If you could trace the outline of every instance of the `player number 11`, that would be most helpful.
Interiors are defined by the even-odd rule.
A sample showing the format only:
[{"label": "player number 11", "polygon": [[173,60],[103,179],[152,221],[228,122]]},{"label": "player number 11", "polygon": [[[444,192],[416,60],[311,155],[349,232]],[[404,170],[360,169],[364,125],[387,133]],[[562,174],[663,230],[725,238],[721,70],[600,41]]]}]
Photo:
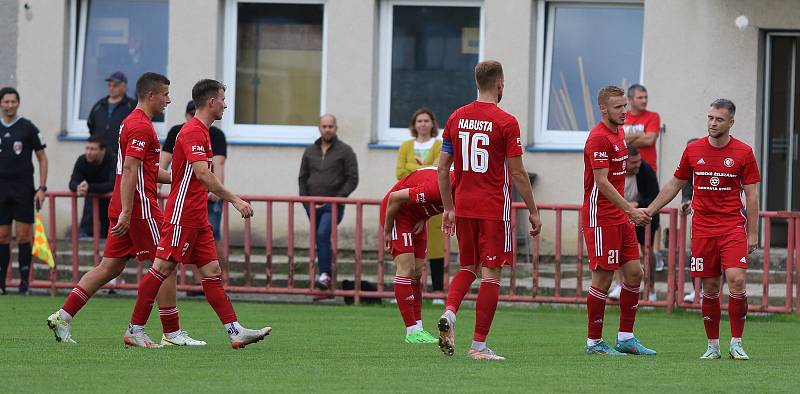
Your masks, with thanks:
[{"label": "player number 11", "polygon": [[470,171],[478,173],[485,173],[488,169],[489,154],[487,150],[478,146],[488,146],[490,141],[489,136],[484,133],[478,133],[470,134],[469,132],[461,131],[458,134],[461,141],[462,163],[462,171]]}]

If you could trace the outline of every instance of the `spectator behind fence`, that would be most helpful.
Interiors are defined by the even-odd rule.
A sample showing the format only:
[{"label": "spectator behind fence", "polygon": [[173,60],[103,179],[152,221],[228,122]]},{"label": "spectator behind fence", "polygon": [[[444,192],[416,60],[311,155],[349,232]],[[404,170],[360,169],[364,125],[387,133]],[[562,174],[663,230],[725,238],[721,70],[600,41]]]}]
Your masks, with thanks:
[{"label": "spectator behind fence", "polygon": [[[116,163],[114,158],[110,156],[103,140],[100,136],[94,135],[89,138],[85,147],[85,153],[79,156],[75,163],[69,183],[69,189],[81,197],[85,197],[89,194],[105,194],[113,191],[116,176],[115,167]],[[93,237],[93,202],[91,198],[87,198],[85,202],[79,229],[79,237]],[[106,238],[109,224],[108,213],[109,197],[98,199],[99,208],[100,238]]]},{"label": "spectator behind fence", "polygon": [[[626,175],[624,193],[624,199],[636,208],[648,206],[658,194],[659,190],[658,180],[655,173],[650,165],[642,159],[640,152],[637,148],[629,146],[626,167]],[[650,246],[649,261],[650,267],[649,274],[644,279],[650,286],[650,293],[647,298],[651,301],[656,301],[656,294],[654,290],[654,272],[655,258],[652,246],[655,234],[659,224],[659,215],[654,215],[650,224]],[[645,255],[645,226],[636,226],[635,230],[642,257]],[[618,299],[621,291],[622,277],[618,274],[616,278],[618,283],[609,294],[609,298]]]},{"label": "spectator behind fence", "polygon": [[[225,135],[223,131],[212,125],[209,129],[210,141],[213,154],[212,163],[212,172],[218,179],[224,185],[225,174],[224,170],[227,156],[227,144]],[[209,191],[208,196],[208,217],[216,244],[217,253],[220,258],[220,263],[224,268],[227,263],[224,259],[226,256],[222,253],[221,234],[221,221],[224,201]],[[179,132],[185,123],[173,126],[168,133],[166,140],[162,148],[160,159],[160,167],[165,170],[168,170],[172,161],[172,156],[177,136]],[[194,101],[190,100],[187,104],[185,114],[185,120],[188,122],[195,116],[196,108]],[[193,271],[196,284],[200,285],[200,275],[195,265],[189,265]],[[199,296],[203,295],[203,291],[189,291],[186,295],[195,296]]]},{"label": "spectator behind fence", "polygon": [[[442,140],[437,138],[439,131],[435,116],[429,108],[422,108],[415,111],[410,120],[409,129],[413,138],[404,142],[399,149],[396,168],[396,176],[399,181],[414,171],[424,167],[438,166],[438,158],[441,150]],[[430,265],[430,274],[433,291],[443,291],[443,273],[444,237],[441,229],[442,215],[437,215],[430,218],[427,223],[428,234],[427,255]],[[441,304],[443,300],[433,300],[437,304]]]},{"label": "spectator behind fence", "polygon": [[[17,112],[20,104],[20,96],[15,88],[5,87],[0,90],[0,107],[2,114],[0,121],[0,294],[6,294],[5,284],[7,271],[10,261],[11,222],[16,221],[16,242],[18,249],[20,281],[19,294],[28,295],[28,284],[32,254],[31,244],[33,233],[34,203],[40,207],[45,198],[48,164],[47,156],[44,150],[46,145],[41,142],[38,128],[29,120],[18,116]],[[32,153],[35,153],[39,166],[39,188],[34,188],[34,168],[32,162]]]},{"label": "spectator behind fence", "polygon": [[[326,114],[320,117],[319,124],[320,137],[310,146],[304,152],[301,163],[298,180],[299,186],[299,195],[306,196],[347,197],[354,191],[358,184],[358,167],[356,157],[351,147],[337,138],[338,125],[336,117],[331,114]],[[316,226],[314,230],[316,235],[316,250],[318,258],[318,269],[319,275],[316,281],[316,285],[323,290],[331,288],[331,239],[332,213],[331,204],[323,203],[317,203],[314,207]],[[338,203],[336,223],[340,223],[343,217],[345,205]],[[305,203],[306,214],[311,215],[311,207]]]},{"label": "spectator behind fence", "polygon": [[136,106],[136,101],[126,95],[127,87],[127,76],[123,73],[119,71],[113,73],[105,80],[108,84],[108,96],[101,99],[91,108],[87,121],[89,132],[92,136],[97,135],[101,137],[112,157],[116,157],[118,149],[118,140],[121,123],[133,110]]}]

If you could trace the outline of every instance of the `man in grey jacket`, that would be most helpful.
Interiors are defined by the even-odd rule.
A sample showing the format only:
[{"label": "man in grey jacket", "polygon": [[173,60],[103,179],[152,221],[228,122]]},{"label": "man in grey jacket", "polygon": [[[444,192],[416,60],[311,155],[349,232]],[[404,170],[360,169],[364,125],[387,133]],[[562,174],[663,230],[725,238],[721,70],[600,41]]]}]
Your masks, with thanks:
[{"label": "man in grey jacket", "polygon": [[[338,128],[336,117],[331,114],[324,114],[319,121],[320,138],[316,140],[314,144],[306,148],[302,158],[299,176],[299,193],[302,196],[347,197],[354,191],[358,184],[358,167],[356,157],[351,147],[338,139],[336,135]],[[318,269],[319,275],[316,281],[318,287],[324,290],[331,288],[331,243],[332,211],[331,204],[317,203],[314,207],[315,220],[316,248],[318,259]],[[341,222],[344,212],[344,205],[337,204],[337,224]],[[306,205],[306,212],[311,216],[311,207]]]}]

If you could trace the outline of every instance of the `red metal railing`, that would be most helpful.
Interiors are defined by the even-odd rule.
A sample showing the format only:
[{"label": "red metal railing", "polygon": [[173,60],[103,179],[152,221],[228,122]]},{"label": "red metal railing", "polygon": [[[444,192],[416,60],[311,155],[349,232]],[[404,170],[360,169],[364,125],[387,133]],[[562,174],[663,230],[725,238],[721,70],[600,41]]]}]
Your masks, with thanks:
[{"label": "red metal railing", "polygon": [[[264,234],[263,255],[254,253],[253,228],[259,217],[244,221],[242,256],[241,283],[231,284],[229,264],[223,264],[227,291],[249,293],[291,294],[322,297],[331,296],[350,296],[358,303],[364,297],[393,297],[393,293],[385,288],[387,257],[383,248],[383,232],[379,230],[374,238],[365,240],[364,228],[365,220],[378,224],[378,218],[364,215],[365,206],[375,209],[381,202],[376,199],[287,196],[242,196],[258,209],[263,206]],[[546,223],[544,231],[549,231],[548,218],[552,215],[552,255],[542,256],[541,235],[530,240],[530,264],[516,263],[506,271],[500,301],[585,304],[584,268],[585,256],[579,205],[557,204],[543,204],[538,207]],[[298,250],[304,251],[296,239],[295,208],[300,204],[332,204],[332,218],[337,218],[338,204],[355,208],[355,229],[352,254],[354,290],[335,289],[323,291],[315,288],[316,261],[315,215],[309,215],[308,258],[305,264],[298,263]],[[751,305],[752,310],[771,312],[792,312],[795,299],[800,299],[800,285],[794,297],[795,272],[800,270],[800,212],[762,212],[764,231],[764,270],[762,275],[763,297],[758,305]],[[57,269],[50,269],[49,280],[34,280],[36,264],[31,271],[31,287],[50,288],[53,294],[60,288],[72,288],[80,278],[80,245],[78,237],[78,212],[79,198],[72,192],[49,192],[47,225],[48,237],[58,266],[71,265],[70,280],[58,280]],[[676,305],[683,308],[699,307],[697,296],[694,303],[684,303],[682,296],[685,282],[687,220],[674,209],[664,209],[661,213],[669,219],[662,227],[668,229],[666,296],[663,300],[647,301],[651,283],[646,282],[640,304],[671,309]],[[772,220],[786,220],[788,225],[785,278],[785,298],[783,305],[769,305],[771,224]],[[65,199],[70,203],[70,254],[58,253],[56,200]],[[91,196],[94,214],[92,248],[92,261],[96,266],[101,258],[98,196]],[[370,245],[366,250],[376,256],[374,269],[377,291],[363,291],[362,287],[365,266],[365,242]],[[339,234],[336,220],[331,220],[332,283],[339,283]],[[286,208],[286,238],[285,255],[276,244],[274,232],[275,222],[275,210]],[[425,292],[424,298],[446,298],[451,259],[449,242],[445,242],[444,267],[444,290],[440,292]],[[576,241],[571,252],[564,252],[564,214],[575,215],[577,225],[570,232]],[[223,260],[227,261],[229,256],[228,241],[229,233],[228,206],[224,205],[222,236]],[[645,277],[650,277],[650,230],[646,229],[643,265]],[[200,290],[200,285],[188,283],[185,265],[180,267],[179,290]],[[512,208],[512,237],[516,240],[516,221],[520,210],[527,211],[523,203],[513,203]],[[265,256],[263,270],[265,279],[256,284],[255,277],[262,274],[255,271],[254,256]],[[285,279],[278,279],[276,257],[286,257]],[[137,289],[137,283],[106,285],[110,288]],[[143,273],[142,263],[135,263],[137,282]],[[531,270],[529,279],[516,274],[526,269]],[[469,293],[467,299],[475,299],[478,295]],[[18,280],[9,282],[12,287]]]}]

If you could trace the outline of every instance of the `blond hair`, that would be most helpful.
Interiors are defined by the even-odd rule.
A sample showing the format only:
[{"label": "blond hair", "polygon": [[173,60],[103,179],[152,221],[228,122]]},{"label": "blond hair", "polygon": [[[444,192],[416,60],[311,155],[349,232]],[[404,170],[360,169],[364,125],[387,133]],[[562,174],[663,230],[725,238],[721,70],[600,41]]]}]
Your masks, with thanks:
[{"label": "blond hair", "polygon": [[474,71],[475,79],[479,90],[488,90],[494,87],[497,80],[503,78],[503,69],[501,63],[495,60],[487,60],[476,64]]}]

